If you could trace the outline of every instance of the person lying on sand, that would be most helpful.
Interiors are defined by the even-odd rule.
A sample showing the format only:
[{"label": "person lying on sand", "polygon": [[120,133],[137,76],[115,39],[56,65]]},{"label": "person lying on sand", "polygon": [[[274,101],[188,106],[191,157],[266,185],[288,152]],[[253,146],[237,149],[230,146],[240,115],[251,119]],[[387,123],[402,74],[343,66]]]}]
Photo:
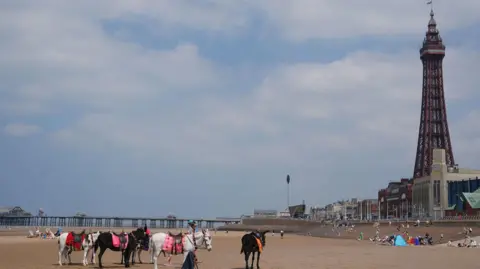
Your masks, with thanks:
[{"label": "person lying on sand", "polygon": [[41,235],[40,228],[38,227],[36,227],[35,235],[36,237],[40,237]]},{"label": "person lying on sand", "polygon": [[29,230],[29,235],[28,233],[27,238],[33,238],[37,237],[32,230]]}]

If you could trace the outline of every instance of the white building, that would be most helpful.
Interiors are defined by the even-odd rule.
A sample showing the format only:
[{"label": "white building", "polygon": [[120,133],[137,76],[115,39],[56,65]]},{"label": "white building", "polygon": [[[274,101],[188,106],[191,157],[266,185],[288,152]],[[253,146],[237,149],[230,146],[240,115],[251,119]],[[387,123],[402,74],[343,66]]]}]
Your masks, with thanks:
[{"label": "white building", "polygon": [[277,217],[278,212],[277,210],[269,209],[255,209],[254,208],[253,217],[257,218],[259,217],[263,217],[270,218]]},{"label": "white building", "polygon": [[327,205],[325,208],[326,213],[325,214],[326,219],[340,219],[340,214],[342,210],[343,206],[339,203],[334,203]]},{"label": "white building", "polygon": [[322,220],[326,219],[326,209],[325,207],[315,206],[314,207],[310,207],[310,215],[312,220]]},{"label": "white building", "polygon": [[412,190],[413,215],[416,216],[421,215],[436,218],[440,218],[444,216],[444,212],[448,207],[448,181],[461,181],[469,178],[480,177],[480,170],[474,170],[455,167],[448,167],[446,164],[445,150],[441,149],[434,149],[433,152],[432,171],[430,176],[415,179]]}]

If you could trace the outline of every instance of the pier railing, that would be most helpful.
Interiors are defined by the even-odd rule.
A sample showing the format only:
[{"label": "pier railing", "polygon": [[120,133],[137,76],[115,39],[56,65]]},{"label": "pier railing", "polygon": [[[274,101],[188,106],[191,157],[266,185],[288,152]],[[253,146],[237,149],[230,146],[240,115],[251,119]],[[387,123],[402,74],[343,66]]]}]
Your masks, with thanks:
[{"label": "pier railing", "polygon": [[[39,217],[37,216],[0,216],[0,226],[48,226],[53,227],[57,226],[66,227],[114,227],[118,228],[125,227],[142,227],[146,225],[151,228],[165,228],[169,229],[186,228],[187,226],[188,219],[156,218],[144,218],[122,217],[102,217],[56,216]],[[205,228],[212,229],[220,225],[224,225],[230,223],[239,223],[241,219],[232,219],[192,219],[196,221],[199,228]]]}]

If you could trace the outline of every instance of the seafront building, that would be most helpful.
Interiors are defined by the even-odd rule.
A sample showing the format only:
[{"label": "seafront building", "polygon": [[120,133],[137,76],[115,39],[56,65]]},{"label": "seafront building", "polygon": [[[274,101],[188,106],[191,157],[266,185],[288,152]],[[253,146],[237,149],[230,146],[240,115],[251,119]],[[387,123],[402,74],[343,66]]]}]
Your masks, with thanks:
[{"label": "seafront building", "polygon": [[445,211],[450,210],[453,205],[449,203],[449,198],[450,194],[454,195],[456,194],[449,193],[454,189],[449,189],[449,182],[455,182],[466,181],[480,177],[480,170],[475,170],[457,167],[459,165],[451,166],[447,165],[446,161],[445,150],[441,149],[435,149],[433,152],[433,160],[432,171],[430,175],[415,179],[413,186],[413,195],[412,200],[413,204],[417,209],[421,208],[423,215],[419,215],[436,219],[445,217]]}]

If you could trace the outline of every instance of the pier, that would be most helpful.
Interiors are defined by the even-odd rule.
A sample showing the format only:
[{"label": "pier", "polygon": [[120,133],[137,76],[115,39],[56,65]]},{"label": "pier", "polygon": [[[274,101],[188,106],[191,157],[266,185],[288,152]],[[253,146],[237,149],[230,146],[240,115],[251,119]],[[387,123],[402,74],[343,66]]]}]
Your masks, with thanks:
[{"label": "pier", "polygon": [[[135,228],[142,227],[146,225],[150,228],[156,228],[177,229],[186,228],[189,219],[161,218],[123,217],[103,217],[55,216],[40,217],[38,216],[0,216],[0,226],[29,226],[72,227],[110,227],[114,228],[131,227]],[[197,222],[197,227],[212,229],[219,225],[223,225],[229,223],[240,223],[241,219],[239,218],[235,218],[199,219],[191,218]]]}]

